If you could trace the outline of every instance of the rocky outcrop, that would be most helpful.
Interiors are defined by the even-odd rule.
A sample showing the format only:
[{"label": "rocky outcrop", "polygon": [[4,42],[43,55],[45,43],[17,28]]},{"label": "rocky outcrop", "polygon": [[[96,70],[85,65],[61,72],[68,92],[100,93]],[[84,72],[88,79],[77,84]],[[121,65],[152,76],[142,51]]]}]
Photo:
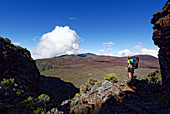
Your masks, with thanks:
[{"label": "rocky outcrop", "polygon": [[31,56],[30,52],[26,49],[22,48],[23,47],[13,45],[9,39],[0,37],[0,80],[2,80],[4,78],[11,78],[15,79],[15,81],[20,85],[24,85],[22,86],[24,90],[25,91],[31,93],[29,94],[34,94],[37,92],[39,85],[39,83],[40,75],[35,63],[35,62],[31,57]]},{"label": "rocky outcrop", "polygon": [[8,38],[3,39],[5,38],[0,37],[0,113],[4,114],[7,113],[22,113],[27,112],[27,113],[39,111],[43,111],[44,108],[43,108],[46,102],[49,102],[50,98],[48,95],[43,94],[39,96],[39,88],[40,74],[36,66],[35,62],[31,57],[31,55],[29,51],[19,46],[16,46],[13,44],[11,42]]},{"label": "rocky outcrop", "polygon": [[[75,96],[73,99],[64,101],[61,105],[62,107],[62,108],[58,110],[62,110],[64,113],[77,114],[88,113],[86,114],[93,113],[99,113],[102,107],[102,104],[105,103],[110,100],[113,99],[117,102],[122,102],[122,97],[123,99],[125,95],[124,94],[117,83],[114,83],[110,81],[107,80],[103,81],[98,83],[98,82],[92,84],[88,84],[82,85],[80,89],[80,93],[76,95]],[[84,86],[87,85],[89,86]],[[71,108],[68,108],[69,107]]]},{"label": "rocky outcrop", "polygon": [[0,113],[4,114],[9,113],[29,113],[27,114],[34,113],[44,113],[48,110],[62,103],[62,101],[74,97],[75,93],[79,91],[72,83],[66,82],[63,81],[58,78],[52,77],[48,77],[40,76],[39,70],[37,68],[35,62],[31,57],[31,55],[29,51],[19,46],[14,46],[9,39],[0,37]]},{"label": "rocky outcrop", "polygon": [[133,82],[127,84],[123,83],[114,83],[110,81],[106,80],[101,82],[97,82],[92,86],[90,90],[86,89],[86,91],[80,91],[80,93],[75,95],[74,99],[64,101],[61,105],[61,108],[57,108],[50,110],[52,111],[47,113],[51,114],[52,112],[58,114],[64,113],[77,114],[97,114],[101,113],[101,114],[122,113],[127,113],[131,114],[136,113],[170,113],[169,103],[168,102],[170,101],[169,96],[165,95],[162,95],[162,93],[160,90],[160,85],[150,83],[149,84],[147,80],[138,80],[134,79]]},{"label": "rocky outcrop", "polygon": [[124,95],[119,87],[119,85],[115,83],[115,84],[110,81],[105,80],[104,82],[93,87],[92,88],[90,91],[82,94],[78,95],[77,96],[73,101],[77,101],[76,100],[80,102],[79,105],[75,106],[76,107],[71,108],[70,113],[73,114],[80,114],[81,112],[88,113],[92,112],[94,113],[98,113],[102,107],[102,104],[109,100],[113,99],[112,98],[116,99],[115,102],[116,100],[122,102],[121,100],[124,96]]},{"label": "rocky outcrop", "polygon": [[170,94],[170,0],[168,0],[166,4],[164,6],[161,12],[156,12],[151,20],[151,22],[154,26],[153,28],[154,30],[152,39],[154,40],[155,45],[156,45],[160,48],[158,56],[159,56],[160,70],[161,68],[163,90],[168,94]]}]

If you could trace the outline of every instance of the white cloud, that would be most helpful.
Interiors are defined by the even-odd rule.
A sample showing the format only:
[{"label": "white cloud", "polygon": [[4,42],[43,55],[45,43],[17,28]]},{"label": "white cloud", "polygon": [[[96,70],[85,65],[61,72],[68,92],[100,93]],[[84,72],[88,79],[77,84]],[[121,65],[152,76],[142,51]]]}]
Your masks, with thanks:
[{"label": "white cloud", "polygon": [[38,41],[36,40],[39,39],[39,36],[35,36],[33,39],[34,42]]},{"label": "white cloud", "polygon": [[107,54],[105,55],[109,55],[121,57],[127,56],[140,55],[147,55],[145,54],[150,55],[151,55],[155,57],[158,57],[158,52],[159,48],[149,48],[151,49],[144,48],[140,45],[135,45],[137,46],[134,46],[132,51],[128,50],[130,49],[125,49],[118,52],[114,52],[113,54]]},{"label": "white cloud", "polygon": [[73,17],[69,17],[69,20],[78,20],[78,18]]},{"label": "white cloud", "polygon": [[116,44],[112,42],[108,42],[106,43],[102,43],[104,47],[105,46],[106,46],[110,47]]},{"label": "white cloud", "polygon": [[104,52],[106,50],[99,50],[100,52]]},{"label": "white cloud", "polygon": [[123,50],[122,50],[116,53],[113,53],[113,56],[123,57],[128,56],[132,56],[133,54],[130,50],[126,49],[125,49]]},{"label": "white cloud", "polygon": [[107,48],[108,51],[112,51],[112,48]]},{"label": "white cloud", "polygon": [[62,55],[65,54],[76,54],[81,52],[82,50],[79,46],[78,41],[79,43],[80,38],[79,37],[75,31],[70,29],[68,26],[62,27],[56,26],[54,30],[51,32],[45,34],[40,38],[40,42],[38,43],[37,47],[34,48],[33,58],[36,59],[45,58],[49,58]]},{"label": "white cloud", "polygon": [[155,57],[158,57],[158,54],[159,48],[149,48],[151,49],[144,48],[140,45],[136,45],[136,46],[132,48],[138,51],[136,54],[146,54],[151,55]]},{"label": "white cloud", "polygon": [[[150,55],[151,55],[155,57],[158,57],[158,52],[159,48],[151,48],[149,49],[141,47],[143,46],[137,45],[135,47],[134,46],[132,51],[128,50],[130,49],[125,49],[118,52],[113,53],[112,56],[116,56],[121,57],[127,56],[140,55],[147,55],[145,54]],[[137,51],[134,51],[135,50]]]},{"label": "white cloud", "polygon": [[[145,54],[150,55],[151,55],[155,57],[158,57],[158,54],[159,48],[152,48],[148,49],[141,46],[142,44],[143,43],[138,43],[138,44],[131,49],[132,50],[126,49],[124,49],[117,52],[109,53],[105,53],[104,55],[114,56],[123,57],[127,56],[140,55],[147,55]],[[103,54],[104,50],[100,50],[100,52],[102,52]],[[110,50],[113,48],[109,49],[109,48],[106,50]]]},{"label": "white cloud", "polygon": [[20,45],[22,43],[18,42],[11,42],[15,45]]},{"label": "white cloud", "polygon": [[123,57],[131,56],[135,54],[133,53],[129,50],[127,49],[122,50],[117,52],[106,54],[103,55],[110,56]]},{"label": "white cloud", "polygon": [[126,49],[123,50],[118,52],[118,55],[123,56],[121,57],[126,56],[130,56],[132,54],[130,50]]},{"label": "white cloud", "polygon": [[105,50],[104,51],[103,49],[98,51],[101,53],[102,55]]}]

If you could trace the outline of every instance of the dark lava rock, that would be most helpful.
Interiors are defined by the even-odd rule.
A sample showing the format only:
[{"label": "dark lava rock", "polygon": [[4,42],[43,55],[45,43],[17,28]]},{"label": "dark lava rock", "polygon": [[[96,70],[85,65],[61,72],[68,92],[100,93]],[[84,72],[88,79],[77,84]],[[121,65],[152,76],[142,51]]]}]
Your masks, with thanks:
[{"label": "dark lava rock", "polygon": [[162,77],[162,81],[163,89],[167,92],[165,93],[170,94],[170,0],[168,0],[166,4],[164,6],[162,10],[163,11],[156,12],[151,20],[151,22],[154,26],[153,28],[154,30],[152,39],[154,40],[155,45],[156,45],[160,48],[158,56],[159,56],[159,60],[160,66]]},{"label": "dark lava rock", "polygon": [[37,91],[39,87],[40,74],[36,66],[35,62],[31,57],[31,56],[30,52],[26,49],[22,48],[23,47],[13,45],[9,39],[0,37],[0,80],[2,80],[4,78],[14,78],[17,83],[20,84],[25,85],[23,86],[25,91],[30,93],[31,94],[35,94]]}]

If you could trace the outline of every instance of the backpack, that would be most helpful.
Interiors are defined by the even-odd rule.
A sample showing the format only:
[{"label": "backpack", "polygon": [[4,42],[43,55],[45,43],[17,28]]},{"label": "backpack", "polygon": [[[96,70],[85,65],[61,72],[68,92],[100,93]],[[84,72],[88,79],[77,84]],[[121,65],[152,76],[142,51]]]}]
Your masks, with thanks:
[{"label": "backpack", "polygon": [[139,68],[138,67],[139,62],[139,58],[134,56],[134,58],[133,56],[130,60],[130,62],[135,69]]}]

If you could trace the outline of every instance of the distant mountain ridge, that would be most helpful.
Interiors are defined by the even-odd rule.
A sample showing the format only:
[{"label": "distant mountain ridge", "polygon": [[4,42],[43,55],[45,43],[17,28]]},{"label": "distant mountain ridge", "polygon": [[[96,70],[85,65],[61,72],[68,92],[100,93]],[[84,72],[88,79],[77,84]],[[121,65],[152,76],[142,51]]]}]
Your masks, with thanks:
[{"label": "distant mountain ridge", "polygon": [[[66,54],[54,57],[54,58],[68,56],[72,56],[77,55],[75,56],[85,57],[90,55],[103,56],[115,57],[119,57],[118,56],[114,56],[104,55],[97,55],[93,53],[83,53],[79,54]],[[130,55],[133,56],[146,57],[148,57],[149,59],[149,57],[154,59],[158,59],[158,58],[151,55],[145,54],[140,54],[136,55]],[[51,59],[49,58],[43,58],[46,59]],[[125,57],[129,57],[127,56],[122,56]],[[53,58],[52,56],[51,58]]]},{"label": "distant mountain ridge", "polygon": [[[74,55],[76,54],[66,55],[62,55],[58,57],[42,59],[41,59],[36,60],[38,64],[40,60],[41,61],[49,61],[47,62],[53,66],[50,67],[55,66],[52,64],[59,64],[63,63],[68,65],[73,64],[90,63],[95,62],[106,62],[115,63],[119,63],[121,64],[116,64],[114,65],[121,66],[126,66],[127,62],[127,57],[120,57],[110,56],[98,55],[91,53],[81,53],[83,54]],[[150,55],[135,55],[133,56],[139,57],[140,61],[140,67],[155,67],[159,68],[158,60],[159,59],[155,57]],[[148,63],[149,61],[149,65]]]},{"label": "distant mountain ridge", "polygon": [[[78,87],[83,83],[87,81],[89,77],[95,77],[100,80],[102,80],[107,73],[116,73],[120,78],[120,79],[124,80],[127,74],[126,68],[127,66],[127,57],[119,57],[109,56],[97,55],[90,53],[83,53],[85,54],[71,55],[65,55],[53,58],[44,59],[40,59],[36,60],[36,64],[39,70],[42,75],[56,77],[61,78],[61,79],[72,83],[77,87]],[[134,55],[139,57],[140,61],[139,65],[139,69],[135,70],[136,75],[143,77],[148,75],[149,73],[154,71],[159,68],[159,63],[157,58],[149,55]]]}]

